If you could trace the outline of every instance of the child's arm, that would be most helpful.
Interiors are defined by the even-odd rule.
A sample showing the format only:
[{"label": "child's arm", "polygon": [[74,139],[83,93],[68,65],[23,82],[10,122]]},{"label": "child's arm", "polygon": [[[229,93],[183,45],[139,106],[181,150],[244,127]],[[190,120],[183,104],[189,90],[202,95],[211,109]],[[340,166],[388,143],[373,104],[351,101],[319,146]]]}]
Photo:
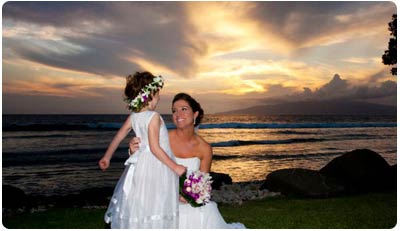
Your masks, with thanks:
[{"label": "child's arm", "polygon": [[176,164],[165,152],[160,146],[159,143],[159,135],[161,120],[160,116],[157,112],[152,118],[149,124],[148,130],[149,138],[149,143],[151,152],[163,163],[166,165],[175,172],[179,176],[183,174],[186,170],[184,166]]},{"label": "child's arm", "polygon": [[98,163],[101,170],[106,170],[109,166],[110,160],[115,151],[118,147],[120,143],[127,135],[132,128],[130,117],[129,115],[128,117],[111,142],[108,147],[107,150],[102,158]]}]

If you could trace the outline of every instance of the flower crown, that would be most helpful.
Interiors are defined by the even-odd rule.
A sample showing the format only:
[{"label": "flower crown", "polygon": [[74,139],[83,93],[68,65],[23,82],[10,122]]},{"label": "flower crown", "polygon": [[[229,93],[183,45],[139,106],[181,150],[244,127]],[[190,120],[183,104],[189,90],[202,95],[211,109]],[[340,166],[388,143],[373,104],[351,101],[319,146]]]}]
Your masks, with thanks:
[{"label": "flower crown", "polygon": [[156,76],[151,83],[143,87],[139,93],[134,99],[126,98],[124,100],[128,105],[128,109],[133,111],[137,111],[141,109],[143,105],[147,102],[148,99],[150,94],[159,90],[163,87],[164,83],[164,79],[160,76]]}]

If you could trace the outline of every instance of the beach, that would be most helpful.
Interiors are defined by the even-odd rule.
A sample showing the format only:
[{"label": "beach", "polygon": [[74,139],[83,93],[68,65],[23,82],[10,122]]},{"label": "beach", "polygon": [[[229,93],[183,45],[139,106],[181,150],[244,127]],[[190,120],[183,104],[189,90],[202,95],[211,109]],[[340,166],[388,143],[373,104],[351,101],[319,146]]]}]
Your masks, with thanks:
[{"label": "beach", "polygon": [[[260,188],[269,173],[280,169],[295,168],[318,170],[326,165],[333,159],[355,149],[367,148],[378,153],[391,165],[396,164],[397,139],[396,134],[396,118],[389,116],[363,117],[345,116],[286,116],[264,117],[208,115],[197,132],[213,146],[214,157],[212,168],[213,172],[227,174],[234,182],[213,190],[213,200],[218,203],[222,214],[227,221],[241,221],[249,228],[361,228],[391,228],[395,222],[396,192],[390,192],[322,199],[298,199],[284,196],[280,193]],[[104,228],[103,216],[114,187],[124,167],[123,163],[127,157],[127,138],[121,145],[112,160],[110,169],[103,173],[96,164],[124,119],[127,115],[10,115],[3,118],[3,196],[7,195],[7,201],[3,201],[3,224],[10,228]],[[169,115],[164,116],[168,129],[174,129]],[[321,204],[327,204],[331,209],[327,212]],[[86,223],[78,222],[82,217],[86,217]],[[356,211],[352,210],[354,206],[361,207]],[[310,211],[319,211],[314,214],[310,217]],[[64,217],[68,217],[68,223],[64,222]],[[382,221],[366,222],[375,219]]]},{"label": "beach", "polygon": [[[397,141],[396,132],[396,116],[248,116],[206,115],[204,121],[197,132],[212,145],[214,155],[211,171],[228,174],[234,182],[248,182],[264,180],[268,173],[280,169],[297,167],[318,170],[334,158],[346,152],[356,149],[367,148],[381,154],[390,165],[396,164]],[[124,168],[123,163],[127,157],[128,139],[123,142],[111,161],[111,167],[105,172],[100,171],[97,164],[111,140],[127,115],[3,115],[3,162],[2,175],[3,185],[11,185],[19,188],[29,195],[50,196],[76,194],[85,189],[114,187]],[[170,115],[163,115],[167,128],[172,129],[173,125]]]},{"label": "beach", "polygon": [[[200,157],[200,169],[209,171],[212,178],[211,200],[218,204],[218,209],[226,222],[240,222],[250,229],[356,229],[390,229],[397,225],[397,107],[398,103],[397,54],[397,4],[392,1],[201,1],[175,2],[103,1],[8,1],[3,4],[2,124],[2,211],[4,228],[51,229],[106,229],[103,219],[109,204],[116,202],[116,210],[124,221],[127,208],[119,209],[119,202],[126,201],[137,211],[145,211],[142,217],[126,213],[127,223],[138,221],[146,226],[148,221],[159,224],[166,218],[179,216],[178,212],[156,211],[158,199],[141,200],[138,195],[152,196],[153,192],[162,191],[158,184],[165,183],[166,174],[154,174],[158,169],[143,169],[143,158],[129,160],[129,143],[139,126],[129,126],[129,113],[155,110],[163,119],[140,120],[135,122],[151,121],[147,131],[140,132],[145,138],[138,150],[150,150],[144,160],[156,153],[159,160],[173,166],[153,141],[158,138],[169,155],[173,159],[165,145],[166,128],[162,126],[158,137],[156,131],[161,122],[170,132],[174,128],[173,115],[180,130],[171,133],[176,155]],[[201,138],[185,135],[201,117],[203,122],[194,130]],[[111,198],[115,189],[122,189],[121,198]],[[193,216],[210,224],[202,212]],[[213,148],[211,165],[208,145],[204,145],[203,138]],[[121,176],[134,177],[134,181],[120,181]],[[123,197],[128,190],[133,197]],[[128,170],[124,162],[133,163]],[[109,146],[115,153],[106,152]],[[193,194],[199,187],[190,188]],[[145,183],[143,187],[138,187],[138,182]]]}]

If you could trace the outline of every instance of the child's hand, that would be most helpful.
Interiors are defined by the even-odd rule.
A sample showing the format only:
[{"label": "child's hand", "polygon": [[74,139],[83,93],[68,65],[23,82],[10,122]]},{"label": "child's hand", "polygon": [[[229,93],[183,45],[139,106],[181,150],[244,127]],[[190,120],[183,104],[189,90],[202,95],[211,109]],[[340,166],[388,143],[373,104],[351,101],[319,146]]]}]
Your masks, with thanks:
[{"label": "child's hand", "polygon": [[130,155],[137,151],[139,149],[140,145],[140,137],[136,137],[132,138],[129,142],[129,153]]},{"label": "child's hand", "polygon": [[110,161],[108,158],[104,157],[98,162],[98,164],[99,166],[102,171],[104,171],[109,167]]},{"label": "child's hand", "polygon": [[177,164],[177,166],[174,171],[175,171],[175,172],[178,176],[182,176],[187,170],[185,166]]}]

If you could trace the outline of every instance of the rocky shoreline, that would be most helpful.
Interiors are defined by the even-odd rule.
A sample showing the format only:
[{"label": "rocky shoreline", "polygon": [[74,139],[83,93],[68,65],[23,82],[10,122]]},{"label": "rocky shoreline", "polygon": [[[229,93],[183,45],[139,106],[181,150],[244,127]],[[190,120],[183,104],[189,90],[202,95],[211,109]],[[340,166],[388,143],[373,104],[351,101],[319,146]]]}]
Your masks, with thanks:
[{"label": "rocky shoreline", "polygon": [[257,200],[269,197],[274,197],[282,195],[280,192],[273,192],[267,189],[262,189],[261,187],[264,181],[253,181],[251,182],[240,182],[229,184],[225,184],[220,187],[219,190],[213,190],[212,200],[218,203],[241,204],[245,201],[253,200]]},{"label": "rocky shoreline", "polygon": [[358,149],[346,153],[333,159],[319,170],[313,170],[298,168],[281,169],[268,174],[261,188],[280,192],[285,195],[312,198],[323,198],[362,194],[367,193],[375,193],[397,191],[397,164],[390,166],[382,156],[375,152],[368,149]]},{"label": "rocky shoreline", "polygon": [[[44,211],[50,208],[59,207],[99,208],[106,208],[108,204],[113,191],[113,187],[95,188],[83,189],[80,193],[61,196],[41,196],[25,194],[22,190],[12,186],[7,185],[3,185],[3,209],[2,207],[3,216],[10,216],[17,213],[27,212],[31,213]],[[226,182],[219,182],[219,187],[213,190],[212,196],[212,200],[218,203],[240,204],[244,201],[262,199],[268,197],[279,196],[280,193],[271,192],[267,189],[259,189],[264,181],[255,181],[251,182],[241,182],[224,184]]]}]

